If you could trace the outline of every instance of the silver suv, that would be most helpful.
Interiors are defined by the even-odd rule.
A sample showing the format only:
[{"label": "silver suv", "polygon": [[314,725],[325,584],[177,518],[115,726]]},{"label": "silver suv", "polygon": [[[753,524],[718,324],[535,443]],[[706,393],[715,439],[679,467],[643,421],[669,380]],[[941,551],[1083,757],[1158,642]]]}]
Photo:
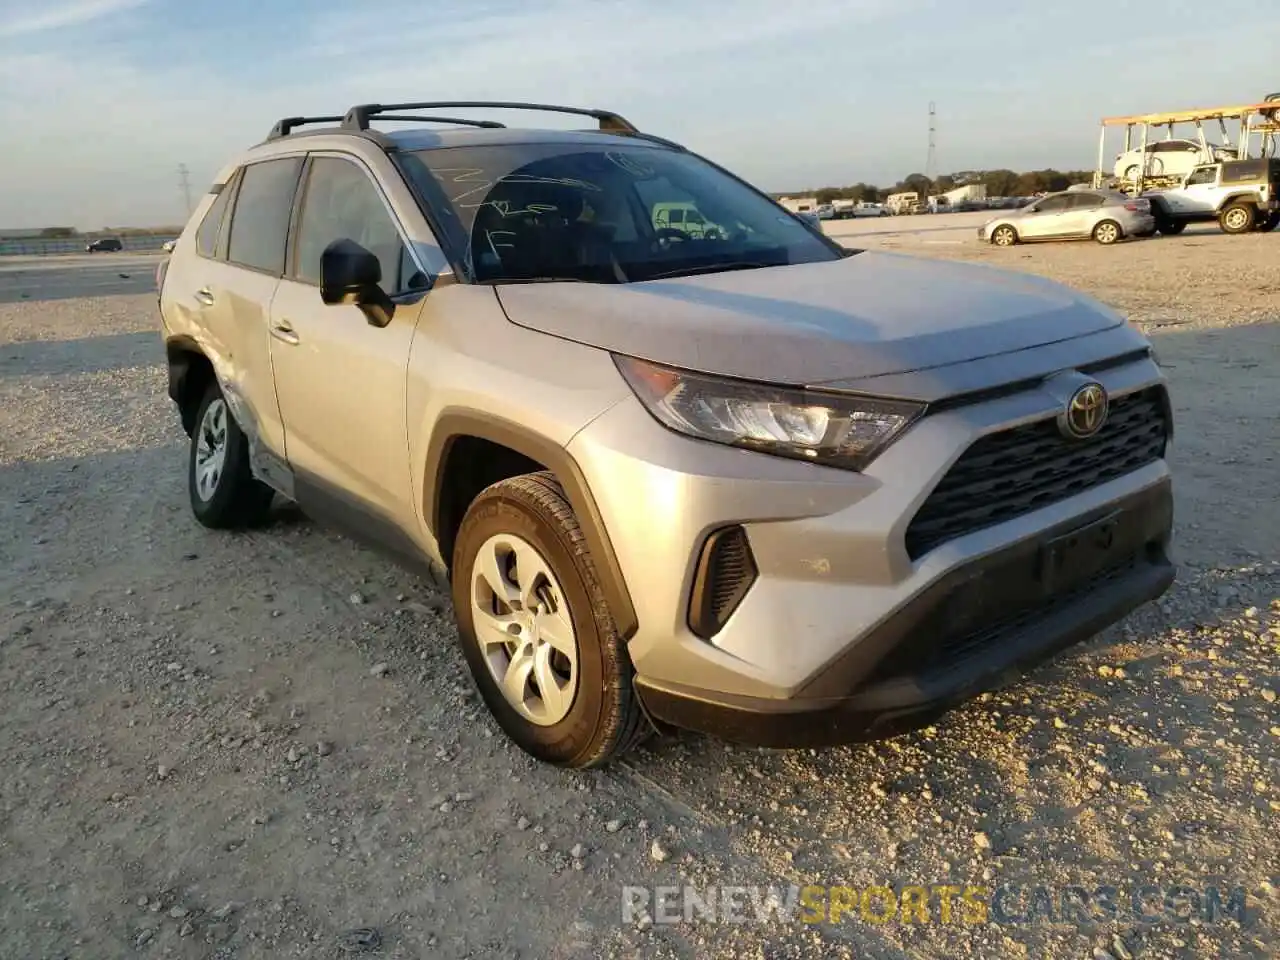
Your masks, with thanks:
[{"label": "silver suv", "polygon": [[[1020,273],[844,248],[724,169],[609,112],[513,103],[356,105],[344,117],[290,118],[218,175],[158,276],[172,397],[190,438],[189,502],[199,522],[218,529],[262,522],[276,493],[423,568],[451,588],[461,652],[489,709],[514,742],[541,760],[578,768],[608,762],[653,728],[680,727],[767,746],[820,745],[888,735],[926,722],[1110,624],[1170,586],[1171,486],[1165,456],[1172,425],[1165,383],[1146,339],[1115,312],[1065,287]],[[469,108],[541,110],[592,117],[590,130],[516,129],[455,116]],[[714,238],[655,224],[655,208],[692,205],[722,228]]]}]

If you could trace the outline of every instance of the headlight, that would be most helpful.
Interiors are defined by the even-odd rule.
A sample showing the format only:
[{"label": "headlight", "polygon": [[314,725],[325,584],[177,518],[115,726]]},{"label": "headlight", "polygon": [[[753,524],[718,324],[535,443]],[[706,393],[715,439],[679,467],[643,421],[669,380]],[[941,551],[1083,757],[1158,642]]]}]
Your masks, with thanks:
[{"label": "headlight", "polygon": [[676,432],[699,439],[852,470],[864,469],[925,410],[922,404],[849,396],[721,378],[668,367],[628,357],[614,356],[616,366],[648,411],[661,423]]}]

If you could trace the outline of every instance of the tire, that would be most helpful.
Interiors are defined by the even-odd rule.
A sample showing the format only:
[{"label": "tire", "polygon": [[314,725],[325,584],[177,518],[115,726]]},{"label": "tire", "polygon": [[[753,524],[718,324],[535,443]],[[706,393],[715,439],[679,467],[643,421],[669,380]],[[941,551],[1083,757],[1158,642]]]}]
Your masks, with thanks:
[{"label": "tire", "polygon": [[[579,524],[556,478],[544,471],[500,481],[480,493],[467,510],[456,539],[453,560],[452,593],[461,649],[479,692],[498,724],[516,745],[536,759],[557,766],[577,769],[604,766],[636,745],[649,731],[633,685],[634,670],[624,643],[608,611],[595,566]],[[538,610],[519,600],[519,609],[497,600],[498,590],[526,596],[531,591],[538,593]],[[499,674],[519,684],[519,695],[505,693]],[[556,695],[544,697],[541,685],[556,686]]]},{"label": "tire", "polygon": [[1019,239],[1016,230],[1011,226],[1007,224],[1001,224],[992,231],[991,239],[991,243],[997,246],[1006,247],[1010,247],[1017,244]]},{"label": "tire", "polygon": [[1123,238],[1123,231],[1119,224],[1112,220],[1105,220],[1096,224],[1092,232],[1092,236],[1095,241],[1104,245],[1111,245]]},{"label": "tire", "polygon": [[1241,202],[1231,202],[1221,212],[1219,216],[1219,223],[1223,233],[1234,234],[1244,234],[1253,230],[1257,217],[1256,207],[1252,204]]},{"label": "tire", "polygon": [[252,476],[247,439],[236,422],[219,388],[211,383],[199,406],[191,438],[188,474],[189,497],[193,513],[201,524],[212,529],[231,529],[256,526],[266,518],[274,495],[273,490]]},{"label": "tire", "polygon": [[1270,232],[1280,225],[1280,211],[1273,211],[1263,218],[1259,219],[1256,225],[1256,229],[1260,232]]},{"label": "tire", "polygon": [[1130,181],[1136,180],[1140,169],[1140,165],[1134,164],[1128,167],[1124,170],[1122,179]]},{"label": "tire", "polygon": [[1161,221],[1158,227],[1158,231],[1162,234],[1172,236],[1180,234],[1184,231],[1187,225],[1187,221],[1183,220],[1174,220],[1166,219]]}]

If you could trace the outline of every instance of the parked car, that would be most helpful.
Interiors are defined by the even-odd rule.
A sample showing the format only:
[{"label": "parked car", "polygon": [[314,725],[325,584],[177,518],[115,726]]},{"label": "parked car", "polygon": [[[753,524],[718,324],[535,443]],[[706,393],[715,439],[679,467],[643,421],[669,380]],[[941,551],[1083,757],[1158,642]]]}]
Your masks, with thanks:
[{"label": "parked car", "polygon": [[724,230],[717,224],[708,221],[695,204],[682,201],[655,204],[652,213],[652,221],[655,228],[659,230],[671,229],[680,232],[693,239],[703,239],[714,240],[723,238]]},{"label": "parked car", "polygon": [[[291,117],[221,170],[157,277],[170,395],[190,444],[186,484],[194,518],[210,529],[263,524],[277,494],[422,569],[452,592],[457,645],[483,701],[513,743],[544,762],[591,767],[621,755],[653,726],[685,727],[766,746],[814,746],[878,737],[930,722],[977,692],[1001,685],[1164,593],[1171,583],[1172,487],[1165,454],[1172,427],[1165,378],[1140,330],[1094,299],[1046,279],[974,265],[843,247],[800,222],[765,194],[679,145],[644,134],[614,112],[543,106],[522,108],[592,116],[600,130],[515,130],[480,124],[377,129],[381,115],[455,116],[474,102],[351,106],[344,119]],[[655,205],[689,201],[727,233],[714,243],[652,224]]]},{"label": "parked car", "polygon": [[108,237],[95,240],[86,245],[85,250],[90,253],[99,252],[118,252],[123,250],[123,245],[120,239],[112,237]]},{"label": "parked car", "polygon": [[1151,204],[1157,230],[1164,234],[1180,234],[1188,223],[1217,221],[1222,231],[1231,234],[1241,234],[1253,231],[1269,232],[1280,225],[1280,159],[1250,159],[1223,162],[1196,167],[1177,187],[1145,193]]},{"label": "parked car", "polygon": [[879,203],[867,201],[863,201],[858,203],[853,209],[852,214],[854,218],[873,217],[885,217],[891,215],[889,210],[883,205]]},{"label": "parked car", "polygon": [[1149,201],[1106,190],[1066,190],[1046,195],[1024,206],[988,220],[978,230],[979,239],[986,240],[998,246],[1011,246],[1019,242],[1092,238],[1102,244],[1113,244],[1125,238],[1151,236],[1156,226]]},{"label": "parked car", "polygon": [[1196,139],[1170,139],[1162,141],[1151,142],[1146,145],[1147,164],[1143,166],[1143,152],[1141,147],[1130,150],[1117,156],[1114,166],[1114,176],[1127,181],[1135,180],[1140,171],[1145,177],[1183,177],[1198,165],[1232,158],[1236,155],[1233,149],[1209,143],[1206,150]]}]

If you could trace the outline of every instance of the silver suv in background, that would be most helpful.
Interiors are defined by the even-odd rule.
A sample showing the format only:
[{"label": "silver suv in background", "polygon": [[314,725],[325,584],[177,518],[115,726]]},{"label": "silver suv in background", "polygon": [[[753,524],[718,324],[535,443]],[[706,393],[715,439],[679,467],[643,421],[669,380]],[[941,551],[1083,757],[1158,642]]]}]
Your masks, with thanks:
[{"label": "silver suv in background", "polygon": [[978,237],[999,246],[1011,246],[1020,242],[1055,240],[1092,239],[1104,245],[1113,244],[1127,237],[1146,237],[1155,233],[1156,223],[1149,200],[1102,189],[1081,189],[1077,188],[1048,194],[1020,208],[1009,210],[985,222],[978,230]]},{"label": "silver suv in background", "polygon": [[[263,523],[277,495],[421,568],[452,591],[459,649],[487,706],[512,740],[538,759],[575,768],[607,763],[653,727],[685,727],[767,746],[820,745],[881,736],[921,723],[1088,637],[1166,590],[1171,582],[1170,400],[1146,338],[1112,310],[1071,289],[1024,274],[843,247],[724,169],[607,111],[522,104],[413,103],[355,105],[341,118],[289,118],[221,171],[158,275],[170,394],[189,440],[188,490],[195,519],[213,529]],[[589,116],[598,130],[515,129],[458,116],[473,106]],[[714,238],[655,223],[655,209],[691,204],[722,229]],[[422,123],[389,134],[375,125],[408,116]]]}]

